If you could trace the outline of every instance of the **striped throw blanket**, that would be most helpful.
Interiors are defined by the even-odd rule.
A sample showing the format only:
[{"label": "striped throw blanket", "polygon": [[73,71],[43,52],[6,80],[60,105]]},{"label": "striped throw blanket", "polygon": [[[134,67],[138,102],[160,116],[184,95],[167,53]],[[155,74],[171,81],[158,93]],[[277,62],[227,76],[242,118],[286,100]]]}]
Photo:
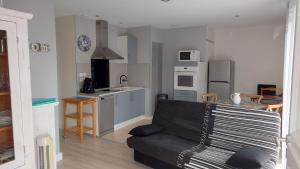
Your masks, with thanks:
[{"label": "striped throw blanket", "polygon": [[279,152],[279,150],[275,140],[280,136],[281,126],[281,119],[278,113],[247,109],[224,105],[217,105],[215,108],[211,109],[209,116],[206,111],[206,117],[209,123],[206,128],[207,133],[201,136],[206,139],[205,143],[185,151],[180,154],[178,159],[184,159],[178,161],[178,167],[189,169],[233,169],[233,167],[226,165],[225,162],[237,151],[244,147],[256,147],[269,153],[273,158],[266,163],[262,168],[265,169],[275,169]]}]

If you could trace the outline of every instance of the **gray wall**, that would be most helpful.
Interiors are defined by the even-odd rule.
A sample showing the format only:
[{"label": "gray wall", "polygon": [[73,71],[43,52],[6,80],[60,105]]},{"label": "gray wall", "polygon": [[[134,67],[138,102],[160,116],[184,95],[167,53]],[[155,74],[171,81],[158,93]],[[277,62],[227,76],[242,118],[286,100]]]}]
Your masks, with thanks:
[{"label": "gray wall", "polygon": [[[247,27],[215,29],[215,52],[216,54],[215,59],[229,59],[235,61],[235,92],[256,93],[257,89],[257,84],[275,84],[278,88],[282,88],[283,84],[284,51],[285,47],[285,35],[284,31],[285,25],[264,25]],[[283,31],[276,32],[278,28]],[[257,69],[252,69],[254,64]],[[265,66],[270,64],[272,66]]]},{"label": "gray wall", "polygon": [[[30,52],[31,72],[32,96],[37,98],[40,97],[51,97],[58,98],[58,88],[57,67],[56,44],[55,24],[54,7],[53,1],[49,0],[28,0],[24,1],[20,0],[4,0],[4,6],[7,8],[33,13],[34,15],[33,19],[29,23],[29,42],[35,42],[48,43],[50,46],[50,53],[36,53]],[[58,136],[56,141],[57,153],[60,150]],[[58,119],[58,113],[56,112],[57,117],[55,118]],[[58,134],[58,127],[57,129],[57,136]],[[56,120],[57,124],[59,120]]]},{"label": "gray wall", "polygon": [[151,63],[151,55],[152,51],[151,44],[151,27],[149,26],[142,26],[144,27],[140,27],[130,28],[127,30],[128,34],[132,34],[133,35],[137,38],[138,38],[138,63]]},{"label": "gray wall", "polygon": [[170,97],[173,98],[174,76],[174,66],[178,59],[178,50],[185,49],[195,49],[200,50],[202,56],[203,54],[206,58],[206,41],[205,43],[206,35],[206,30],[207,32],[206,26],[199,26],[201,27],[182,28],[163,30],[163,89],[162,87],[163,92],[169,94]]},{"label": "gray wall", "polygon": [[[79,73],[87,73],[89,77],[90,75],[91,77],[91,64],[90,66],[91,57],[93,53],[96,46],[96,21],[83,17],[76,16],[75,22],[76,28],[76,53],[77,75],[77,91],[79,91],[83,83],[79,81]],[[120,64],[110,63],[111,68],[110,75],[110,87],[117,87],[119,84],[119,79],[120,75],[125,74],[127,74],[126,69],[126,65],[128,64]],[[117,37],[121,35],[126,34],[126,29],[124,28],[120,28],[120,27],[109,24],[108,27],[108,47],[113,50],[116,51],[117,48],[116,43]],[[83,34],[88,35],[91,39],[92,43],[92,47],[91,48],[88,52],[81,52],[77,46],[77,41],[78,37]]]},{"label": "gray wall", "polygon": [[33,19],[29,23],[29,42],[35,42],[48,43],[50,46],[50,53],[35,53],[30,51],[31,70],[32,90],[32,97],[53,97],[57,98],[58,94],[57,69],[56,44],[55,28],[54,5],[52,1],[46,0],[28,0],[24,1],[16,0],[5,0],[3,5],[7,8],[33,13],[34,15]]},{"label": "gray wall", "polygon": [[[128,65],[128,76],[129,80],[128,84],[134,86],[138,84],[145,84],[145,115],[148,116],[152,116],[153,112],[152,113],[151,92],[151,68],[152,54],[151,33],[151,27],[149,26],[145,26],[141,27],[130,28],[126,31],[130,34],[134,36],[138,39],[138,53],[137,51],[138,57],[138,65]],[[135,78],[134,80],[130,80],[135,77],[140,77],[139,79]],[[140,64],[143,63],[142,65]]]},{"label": "gray wall", "polygon": [[[76,53],[76,63],[90,63],[91,60],[90,59],[95,49],[96,45],[96,22],[93,20],[87,19],[86,17],[76,16],[75,19],[75,29]],[[85,52],[81,51],[77,46],[77,41],[80,35],[87,35],[91,40],[91,48],[89,51]]]}]

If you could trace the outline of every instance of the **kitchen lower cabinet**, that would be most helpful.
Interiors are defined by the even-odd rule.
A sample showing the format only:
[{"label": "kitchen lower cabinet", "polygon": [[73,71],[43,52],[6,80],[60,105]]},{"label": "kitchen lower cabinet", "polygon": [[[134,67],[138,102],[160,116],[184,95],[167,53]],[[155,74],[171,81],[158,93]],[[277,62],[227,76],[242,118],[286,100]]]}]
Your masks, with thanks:
[{"label": "kitchen lower cabinet", "polygon": [[119,93],[114,95],[115,99],[114,97],[114,124],[118,124],[129,120],[139,116],[144,115],[145,111],[145,90],[143,89],[141,90],[137,90]]},{"label": "kitchen lower cabinet", "polygon": [[114,95],[115,99],[114,106],[115,106],[114,111],[114,124],[117,124],[125,121],[129,118],[130,110],[130,93],[128,92],[125,92],[117,94]]}]

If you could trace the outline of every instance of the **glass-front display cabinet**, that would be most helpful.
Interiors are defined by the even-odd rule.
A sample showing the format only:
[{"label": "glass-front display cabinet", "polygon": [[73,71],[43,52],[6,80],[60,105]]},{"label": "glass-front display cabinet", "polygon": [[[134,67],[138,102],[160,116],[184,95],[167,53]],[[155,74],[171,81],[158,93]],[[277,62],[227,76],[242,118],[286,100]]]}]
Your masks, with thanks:
[{"label": "glass-front display cabinet", "polygon": [[2,8],[0,8],[0,169],[29,168],[35,169],[34,148],[34,143],[32,123],[31,91],[30,80],[29,51],[27,28],[27,19],[33,16],[28,14]]},{"label": "glass-front display cabinet", "polygon": [[10,90],[9,69],[8,61],[7,42],[7,34],[5,30],[0,30],[0,165],[7,162],[14,160],[14,153],[13,134],[12,113],[11,105]]}]

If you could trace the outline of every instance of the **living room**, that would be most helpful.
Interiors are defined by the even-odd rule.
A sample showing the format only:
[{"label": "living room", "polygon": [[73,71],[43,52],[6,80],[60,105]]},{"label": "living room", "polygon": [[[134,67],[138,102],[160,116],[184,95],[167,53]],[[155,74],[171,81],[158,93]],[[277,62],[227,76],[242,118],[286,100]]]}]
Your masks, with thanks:
[{"label": "living room", "polygon": [[[298,2],[277,0],[257,0],[249,2],[217,2],[189,0],[184,2],[177,0],[138,1],[124,2],[120,0],[108,1],[70,2],[58,0],[28,0],[24,1],[10,0],[3,0],[2,7],[34,14],[28,24],[28,31],[31,85],[31,93],[33,100],[34,143],[39,136],[49,135],[53,142],[54,159],[58,169],[79,168],[204,168],[234,168],[234,164],[224,164],[229,157],[247,148],[256,148],[258,154],[269,158],[261,163],[261,158],[256,159],[262,168],[285,168],[286,158],[285,141],[286,136],[298,128],[297,104],[298,98],[297,56],[298,52],[295,28],[297,16],[294,12]],[[38,111],[47,111],[47,115],[36,115]],[[1,80],[8,81],[5,70]],[[38,155],[32,163],[37,163],[42,157]],[[224,115],[233,120],[228,122],[222,118]],[[198,73],[203,77],[203,81],[197,81]],[[206,152],[211,159],[202,159]],[[8,159],[3,164],[19,160]],[[238,143],[229,141],[234,138],[238,139]],[[219,160],[213,161],[214,155],[218,156]],[[5,94],[4,102],[8,98],[9,94]],[[44,109],[43,104],[48,105],[49,109]],[[15,122],[10,125],[17,129]],[[235,146],[225,148],[225,144]],[[266,139],[274,137],[277,141]],[[247,150],[247,155],[254,149]],[[34,148],[38,145],[29,144]],[[2,86],[10,85],[4,82]],[[5,120],[2,125],[7,125]],[[2,51],[6,49],[4,44]]]}]

